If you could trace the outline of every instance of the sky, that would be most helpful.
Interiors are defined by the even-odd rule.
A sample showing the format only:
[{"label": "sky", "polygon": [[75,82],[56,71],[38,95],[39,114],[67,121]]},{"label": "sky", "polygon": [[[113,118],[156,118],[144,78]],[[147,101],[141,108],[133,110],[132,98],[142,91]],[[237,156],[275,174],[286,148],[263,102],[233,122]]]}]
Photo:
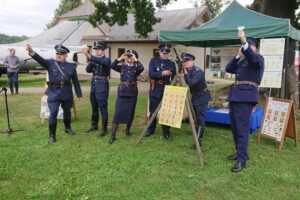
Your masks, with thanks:
[{"label": "sky", "polygon": [[[43,32],[46,28],[46,24],[50,22],[54,15],[54,10],[58,7],[60,0],[0,0],[0,33],[11,35],[15,35],[20,36],[25,35],[31,37]],[[171,5],[167,6],[167,10],[189,8],[193,7],[192,3],[190,3],[190,0],[177,0]],[[251,4],[254,0],[238,0],[238,2],[245,6]]]}]

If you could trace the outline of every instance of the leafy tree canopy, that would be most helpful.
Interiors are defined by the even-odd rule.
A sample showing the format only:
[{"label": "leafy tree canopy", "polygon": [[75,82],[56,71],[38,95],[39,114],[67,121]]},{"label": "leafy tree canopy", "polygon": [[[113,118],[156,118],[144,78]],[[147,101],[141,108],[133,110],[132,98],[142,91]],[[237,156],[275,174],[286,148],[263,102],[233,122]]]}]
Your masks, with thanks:
[{"label": "leafy tree canopy", "polygon": [[25,40],[29,38],[26,36],[11,36],[3,34],[0,34],[0,44],[6,44],[20,42]]}]

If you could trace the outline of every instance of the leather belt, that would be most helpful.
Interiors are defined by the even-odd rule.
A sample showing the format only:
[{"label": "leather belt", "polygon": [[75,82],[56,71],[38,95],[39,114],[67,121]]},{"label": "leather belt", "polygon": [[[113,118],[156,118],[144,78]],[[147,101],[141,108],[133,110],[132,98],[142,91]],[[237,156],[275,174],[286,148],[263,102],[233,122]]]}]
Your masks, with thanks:
[{"label": "leather belt", "polygon": [[94,76],[93,75],[92,80],[107,80],[107,77],[105,76]]},{"label": "leather belt", "polygon": [[258,84],[254,82],[248,81],[237,81],[236,80],[235,85],[250,85],[258,87]]},{"label": "leather belt", "polygon": [[66,86],[67,85],[69,84],[62,81],[60,82],[52,82],[48,81],[45,83],[49,86],[47,87],[54,88],[62,88]]},{"label": "leather belt", "polygon": [[191,92],[192,94],[203,93],[209,90],[206,88],[201,89],[191,90]]},{"label": "leather belt", "polygon": [[161,84],[169,84],[169,81],[161,79],[157,80],[156,79],[156,83]]},{"label": "leather belt", "polygon": [[133,86],[137,86],[137,82],[135,81],[122,81],[121,84],[126,85]]}]

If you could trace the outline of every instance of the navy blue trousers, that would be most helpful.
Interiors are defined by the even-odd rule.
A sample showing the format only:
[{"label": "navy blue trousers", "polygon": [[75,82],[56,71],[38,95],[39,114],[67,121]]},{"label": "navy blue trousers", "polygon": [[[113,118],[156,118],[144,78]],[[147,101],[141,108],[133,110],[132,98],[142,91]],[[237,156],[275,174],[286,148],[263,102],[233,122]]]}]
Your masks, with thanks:
[{"label": "navy blue trousers", "polygon": [[[150,97],[150,101],[149,104],[150,102],[149,108],[150,114],[150,118],[161,101],[162,99],[154,97]],[[150,133],[154,133],[154,132],[156,128],[157,119],[156,117],[150,125],[148,129],[148,130]],[[170,127],[165,125],[162,125],[162,130],[164,134],[169,133],[170,133]]]},{"label": "navy blue trousers", "polygon": [[15,91],[18,92],[18,73],[16,72],[7,72],[8,80],[9,85],[11,93],[15,92],[14,91],[14,85],[15,87]]},{"label": "navy blue trousers", "polygon": [[205,118],[204,116],[208,106],[208,103],[203,104],[194,106],[193,107],[195,112],[197,123],[198,126],[204,128],[205,126]]},{"label": "navy blue trousers", "polygon": [[72,101],[70,100],[65,100],[59,101],[61,100],[57,100],[55,101],[48,101],[48,105],[50,112],[49,120],[48,121],[49,125],[56,124],[57,122],[57,116],[59,109],[60,103],[61,105],[63,110],[64,116],[64,120],[71,120],[71,113]]},{"label": "navy blue trousers", "polygon": [[255,105],[255,103],[247,103],[235,102],[231,102],[230,105],[230,120],[233,137],[238,157],[238,161],[243,164],[248,160],[248,143],[250,131],[250,122],[253,109]]},{"label": "navy blue trousers", "polygon": [[94,124],[92,125],[97,126],[98,126],[99,116],[99,108],[101,113],[102,119],[108,119],[108,91],[103,91],[105,92],[99,93],[99,94],[94,91],[90,93],[90,100],[92,108],[92,120]]}]

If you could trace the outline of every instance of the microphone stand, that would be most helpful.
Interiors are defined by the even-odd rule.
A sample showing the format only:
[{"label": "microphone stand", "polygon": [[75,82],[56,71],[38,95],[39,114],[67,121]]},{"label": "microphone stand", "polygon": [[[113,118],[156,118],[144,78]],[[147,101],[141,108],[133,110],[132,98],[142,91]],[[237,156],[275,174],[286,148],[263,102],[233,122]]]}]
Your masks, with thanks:
[{"label": "microphone stand", "polygon": [[7,131],[2,132],[0,132],[0,133],[4,133],[7,132],[9,135],[13,133],[14,132],[19,131],[23,131],[21,130],[13,130],[11,127],[10,123],[9,110],[8,106],[7,93],[7,88],[5,86],[1,89],[0,93],[3,92],[4,92],[5,100],[6,111],[7,123],[8,128]]},{"label": "microphone stand", "polygon": [[[8,129],[7,127],[7,131],[4,131],[0,132],[0,133],[4,133],[6,132],[10,135],[14,132],[20,131],[24,131],[21,129],[17,130],[13,130],[11,127],[10,122],[9,110],[8,103],[7,94],[7,90],[6,86],[3,86],[1,90],[0,89],[0,93],[4,92],[5,102],[6,109],[7,125]],[[25,59],[23,65],[29,60],[31,59]],[[19,71],[21,69],[19,69],[14,76],[16,76],[16,75]],[[14,78],[13,76],[12,78]]]}]

